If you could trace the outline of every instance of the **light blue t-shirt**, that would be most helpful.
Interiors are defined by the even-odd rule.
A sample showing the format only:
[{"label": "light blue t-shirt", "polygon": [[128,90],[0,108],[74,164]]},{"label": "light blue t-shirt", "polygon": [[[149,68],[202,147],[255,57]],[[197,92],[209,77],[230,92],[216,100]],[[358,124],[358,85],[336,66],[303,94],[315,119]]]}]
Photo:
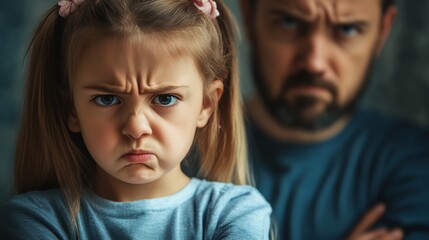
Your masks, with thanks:
[{"label": "light blue t-shirt", "polygon": [[[104,199],[94,194],[85,194],[81,199],[81,206],[77,220],[80,239],[207,239],[268,239],[271,209],[269,205],[257,190],[249,186],[238,186],[225,183],[211,182],[193,178],[187,186],[177,193],[165,197],[128,202],[115,202]],[[67,214],[65,202],[61,190],[56,189],[52,190],[31,192],[15,196],[7,203],[1,216],[0,239],[75,239],[74,231]]]}]

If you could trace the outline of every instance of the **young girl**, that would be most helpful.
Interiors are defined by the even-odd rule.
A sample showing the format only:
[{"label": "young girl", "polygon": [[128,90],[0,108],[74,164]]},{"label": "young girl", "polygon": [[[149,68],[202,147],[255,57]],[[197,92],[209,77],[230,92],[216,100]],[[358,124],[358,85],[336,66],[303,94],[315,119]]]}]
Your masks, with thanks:
[{"label": "young girl", "polygon": [[[2,220],[1,239],[268,239],[271,208],[255,189],[244,185],[248,183],[244,136],[233,34],[233,20],[223,3],[208,0],[62,0],[47,13],[37,30],[30,47],[29,69],[22,123],[17,148],[15,167],[17,195],[8,202],[1,216]],[[190,160],[186,157],[192,147],[199,157],[199,162],[186,162],[190,166],[199,166],[196,178],[190,178],[182,171],[181,162]]]}]

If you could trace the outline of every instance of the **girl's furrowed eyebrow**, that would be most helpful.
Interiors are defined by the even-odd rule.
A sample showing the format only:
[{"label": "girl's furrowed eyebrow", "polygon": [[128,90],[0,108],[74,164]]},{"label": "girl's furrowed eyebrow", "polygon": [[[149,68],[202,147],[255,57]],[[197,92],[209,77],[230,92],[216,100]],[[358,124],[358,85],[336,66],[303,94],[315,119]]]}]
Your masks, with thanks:
[{"label": "girl's furrowed eyebrow", "polygon": [[[87,85],[82,88],[89,90],[93,90],[103,92],[122,94],[126,93],[128,92],[124,91],[123,87],[110,85]],[[143,92],[139,91],[141,92],[138,93],[143,94],[143,93],[148,94],[159,93],[166,92],[174,90],[181,88],[189,88],[189,86],[185,85],[158,85],[160,86],[156,86],[148,88],[143,89]]]},{"label": "girl's furrowed eyebrow", "polygon": [[93,90],[103,92],[121,93],[123,93],[124,92],[122,87],[110,85],[87,85],[83,87],[83,88],[87,90]]},{"label": "girl's furrowed eyebrow", "polygon": [[189,86],[185,85],[158,85],[160,86],[149,87],[151,88],[146,88],[142,89],[145,91],[142,93],[150,93],[148,94],[155,93],[160,93],[172,91],[181,88],[189,88]]}]

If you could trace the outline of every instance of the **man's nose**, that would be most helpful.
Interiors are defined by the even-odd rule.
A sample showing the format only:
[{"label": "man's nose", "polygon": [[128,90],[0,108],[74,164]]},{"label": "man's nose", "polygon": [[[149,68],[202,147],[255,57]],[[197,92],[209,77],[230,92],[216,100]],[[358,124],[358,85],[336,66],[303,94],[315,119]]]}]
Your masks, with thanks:
[{"label": "man's nose", "polygon": [[134,139],[138,139],[145,135],[153,134],[152,133],[152,129],[149,121],[145,113],[140,111],[134,111],[128,115],[122,129],[122,134],[123,134],[128,137]]},{"label": "man's nose", "polygon": [[312,33],[304,40],[302,45],[300,58],[299,60],[301,67],[314,74],[324,74],[329,64],[329,43],[327,39],[323,35],[319,33]]}]

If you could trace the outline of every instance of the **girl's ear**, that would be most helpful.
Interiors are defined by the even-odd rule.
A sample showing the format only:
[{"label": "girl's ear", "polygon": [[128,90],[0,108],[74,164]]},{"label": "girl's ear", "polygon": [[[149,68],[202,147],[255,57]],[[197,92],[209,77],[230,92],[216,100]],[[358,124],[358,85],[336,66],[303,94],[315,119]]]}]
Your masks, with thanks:
[{"label": "girl's ear", "polygon": [[208,95],[204,96],[202,109],[201,109],[197,123],[197,127],[200,128],[204,127],[207,123],[211,116],[215,111],[217,108],[218,104],[223,92],[224,88],[223,84],[221,80],[215,80],[210,83],[208,87],[209,89]]},{"label": "girl's ear", "polygon": [[79,120],[74,109],[73,109],[68,118],[68,126],[71,132],[77,133],[81,131],[80,127]]}]

